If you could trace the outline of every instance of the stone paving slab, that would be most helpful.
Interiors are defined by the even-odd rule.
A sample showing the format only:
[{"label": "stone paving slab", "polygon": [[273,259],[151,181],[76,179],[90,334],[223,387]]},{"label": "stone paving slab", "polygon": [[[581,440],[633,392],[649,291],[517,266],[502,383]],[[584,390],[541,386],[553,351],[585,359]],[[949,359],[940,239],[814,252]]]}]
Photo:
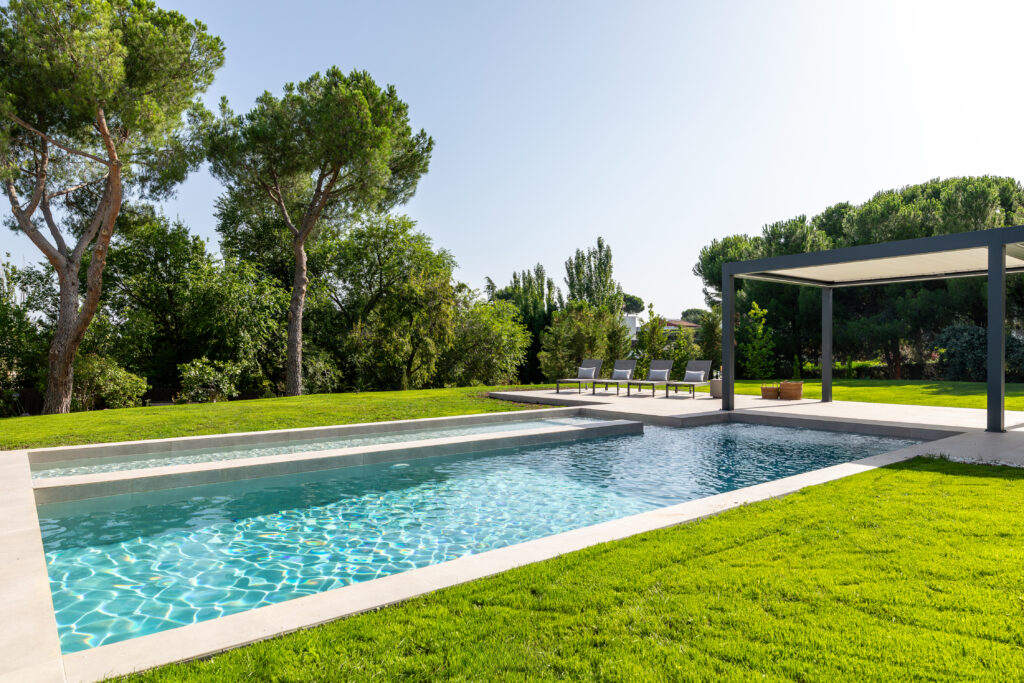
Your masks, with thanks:
[{"label": "stone paving slab", "polygon": [[32,493],[30,469],[26,451],[4,452],[0,462],[0,491],[4,492],[0,504],[0,519],[4,520],[0,534],[0,608],[3,612],[0,622],[0,682],[23,683],[64,681],[61,654],[35,500]]},{"label": "stone paving slab", "polygon": [[[735,395],[735,412],[826,418],[859,422],[939,427],[951,431],[984,430],[986,423],[986,411],[981,409],[837,401],[825,403],[815,399],[805,399],[794,401],[768,400],[749,395]],[[696,398],[674,394],[667,398],[663,394],[625,397],[599,390],[595,395],[587,393],[580,394],[558,393],[552,390],[490,392],[490,397],[519,402],[532,402],[545,405],[580,406],[599,406],[604,410],[623,413],[686,417],[700,415],[711,416],[721,414],[721,400],[699,393]],[[1006,411],[1007,430],[1024,432],[1024,411]]]}]

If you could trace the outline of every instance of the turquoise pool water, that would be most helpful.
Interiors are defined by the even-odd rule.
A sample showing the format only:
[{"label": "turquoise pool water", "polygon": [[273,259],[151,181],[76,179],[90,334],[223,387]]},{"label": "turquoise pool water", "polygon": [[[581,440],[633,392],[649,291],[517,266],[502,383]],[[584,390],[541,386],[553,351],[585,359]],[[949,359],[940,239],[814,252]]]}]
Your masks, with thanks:
[{"label": "turquoise pool water", "polygon": [[56,462],[34,465],[32,474],[33,478],[69,476],[178,465],[241,459],[305,452],[311,452],[418,440],[533,429],[545,427],[590,424],[603,421],[597,418],[574,417],[528,419],[396,432],[392,431],[340,437],[282,441],[265,444],[185,450],[165,453],[137,454],[106,458],[77,459],[73,461]]},{"label": "turquoise pool water", "polygon": [[647,426],[645,434],[340,470],[163,492],[140,506],[117,497],[38,507],[62,649],[67,653],[181,626],[440,562],[900,448],[917,442],[877,437],[729,423],[686,430]]}]

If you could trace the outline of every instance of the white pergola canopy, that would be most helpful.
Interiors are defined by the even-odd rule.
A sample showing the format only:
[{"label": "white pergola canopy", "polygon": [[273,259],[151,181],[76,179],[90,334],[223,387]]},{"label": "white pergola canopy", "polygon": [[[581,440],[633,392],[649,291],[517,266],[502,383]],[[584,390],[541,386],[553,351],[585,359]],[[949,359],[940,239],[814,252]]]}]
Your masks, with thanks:
[{"label": "white pergola canopy", "polygon": [[[743,274],[744,278],[755,279],[821,286],[840,287],[868,284],[878,284],[987,275],[988,257],[988,247],[973,248],[818,265],[770,270]],[[1015,243],[1006,245],[1005,268],[1007,272],[1024,272],[1024,245]]]},{"label": "white pergola canopy", "polygon": [[831,401],[832,341],[832,292],[833,288],[978,276],[988,277],[988,385],[988,431],[1003,431],[1005,380],[1005,277],[1007,273],[1024,272],[1024,225],[868,245],[818,252],[782,256],[723,264],[722,308],[723,318],[723,410],[732,410],[734,403],[734,333],[733,329],[735,278],[753,279],[822,288],[822,401]]}]

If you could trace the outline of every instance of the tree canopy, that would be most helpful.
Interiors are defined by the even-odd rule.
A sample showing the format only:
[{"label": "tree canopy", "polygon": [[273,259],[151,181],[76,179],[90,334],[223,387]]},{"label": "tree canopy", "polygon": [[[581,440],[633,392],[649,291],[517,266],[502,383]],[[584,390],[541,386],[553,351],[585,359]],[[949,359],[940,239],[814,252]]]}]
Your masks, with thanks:
[{"label": "tree canopy", "polygon": [[367,72],[355,70],[346,75],[334,66],[299,83],[287,83],[280,98],[267,91],[257,98],[255,108],[241,116],[232,112],[226,100],[222,101],[220,118],[210,131],[209,156],[213,173],[228,187],[228,197],[222,204],[222,209],[237,201],[272,202],[291,238],[293,273],[289,323],[286,392],[290,395],[302,394],[302,324],[308,281],[306,243],[313,237],[325,216],[355,217],[365,211],[389,209],[410,199],[421,177],[427,171],[434,141],[422,130],[414,132],[409,122],[408,108],[393,86],[379,87]]},{"label": "tree canopy", "polygon": [[565,264],[566,272],[567,300],[585,302],[592,306],[605,308],[614,315],[620,315],[623,308],[623,292],[620,284],[613,278],[612,251],[602,237],[598,237],[596,246],[585,250],[577,249],[573,257],[567,260]]},{"label": "tree canopy", "polygon": [[[123,199],[131,193],[162,197],[202,159],[202,144],[195,132],[205,115],[196,97],[211,84],[215,70],[223,64],[223,45],[200,21],[191,22],[178,12],[162,10],[146,0],[13,0],[0,11],[0,127],[0,178],[4,181],[16,228],[24,232],[56,271],[60,289],[60,302],[50,350],[45,412],[66,412],[70,409],[74,358],[98,306],[107,250]],[[79,269],[89,254],[84,299],[79,301]],[[193,125],[185,126],[185,114]]]}]

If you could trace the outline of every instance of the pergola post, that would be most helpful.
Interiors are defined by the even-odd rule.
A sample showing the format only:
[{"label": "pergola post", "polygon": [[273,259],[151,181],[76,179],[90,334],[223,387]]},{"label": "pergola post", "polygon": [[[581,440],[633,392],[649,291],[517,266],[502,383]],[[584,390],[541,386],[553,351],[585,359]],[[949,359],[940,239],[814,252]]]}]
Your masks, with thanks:
[{"label": "pergola post", "polygon": [[734,410],[735,351],[734,336],[735,278],[728,266],[723,266],[722,301],[721,305],[722,325],[722,369],[721,373],[722,385],[722,409],[728,411]]},{"label": "pergola post", "polygon": [[1004,432],[1005,386],[1005,264],[1006,247],[1003,242],[991,241],[988,246],[987,351],[987,432]]},{"label": "pergola post", "polygon": [[832,335],[833,330],[832,315],[833,291],[832,287],[822,287],[822,306],[821,310],[822,318],[821,343],[821,402],[832,402],[832,374],[833,370]]}]

